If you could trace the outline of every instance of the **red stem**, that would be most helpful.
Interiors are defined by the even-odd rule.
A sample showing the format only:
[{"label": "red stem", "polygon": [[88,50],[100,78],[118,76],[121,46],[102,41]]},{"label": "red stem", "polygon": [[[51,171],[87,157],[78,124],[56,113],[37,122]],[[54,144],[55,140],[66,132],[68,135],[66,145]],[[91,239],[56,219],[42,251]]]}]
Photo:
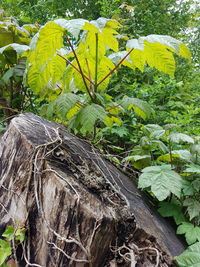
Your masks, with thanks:
[{"label": "red stem", "polygon": [[81,75],[86,89],[93,103],[95,102],[92,95],[91,94],[91,93],[86,82],[86,80],[83,73],[79,60],[73,47],[73,46],[70,41],[68,37],[67,36],[67,40],[71,48],[77,62],[79,69]]},{"label": "red stem", "polygon": [[[56,54],[59,56],[64,59],[67,63],[71,65],[75,70],[81,74],[80,70],[70,61],[61,55],[60,54]],[[85,78],[86,79],[92,84],[94,85],[94,84],[90,78],[88,78],[84,73],[83,75]]]},{"label": "red stem", "polygon": [[102,79],[97,85],[97,87],[109,77],[120,65],[129,55],[133,50],[135,48],[133,48],[118,62],[117,65]]}]

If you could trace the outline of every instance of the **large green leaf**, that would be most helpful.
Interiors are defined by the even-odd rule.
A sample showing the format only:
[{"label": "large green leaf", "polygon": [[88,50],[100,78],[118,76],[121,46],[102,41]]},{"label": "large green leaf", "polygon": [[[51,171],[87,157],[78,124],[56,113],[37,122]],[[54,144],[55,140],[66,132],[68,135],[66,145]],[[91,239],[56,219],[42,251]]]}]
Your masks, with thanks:
[{"label": "large green leaf", "polygon": [[144,172],[140,175],[139,180],[139,185],[138,183],[139,188],[151,188],[151,190],[156,197],[157,197],[159,201],[161,201],[165,199],[172,193],[178,197],[180,197],[182,186],[182,179],[180,175],[179,174],[172,170],[170,165],[164,165],[160,166],[154,166],[145,168],[141,171]]},{"label": "large green leaf", "polygon": [[185,162],[191,162],[191,155],[190,151],[189,151],[185,149],[186,150],[174,150],[167,154],[159,156],[158,159],[158,160],[162,161],[171,162],[171,160],[175,159],[179,159],[184,161]]},{"label": "large green leaf", "polygon": [[[188,48],[181,42],[169,36],[161,35],[150,35],[145,37],[141,37],[138,39],[132,39],[127,42],[127,50],[134,49],[134,50],[131,54],[132,64],[137,67],[142,71],[146,62],[149,66],[157,68],[159,70],[172,76],[174,75],[175,67],[175,61],[173,55],[175,53],[188,59],[190,59],[190,53]],[[140,64],[136,65],[138,61]]]},{"label": "large green leaf", "polygon": [[9,242],[4,240],[0,239],[0,265],[4,263],[8,256],[10,256],[12,252]]},{"label": "large green leaf", "polygon": [[183,222],[182,224],[178,226],[177,230],[177,234],[185,234],[185,237],[188,244],[190,245],[196,242],[197,240],[200,241],[200,227],[196,226],[191,223],[187,222]]},{"label": "large green leaf", "polygon": [[187,211],[190,217],[190,221],[191,220],[195,217],[199,216],[200,214],[200,202],[197,200],[193,198],[186,198],[183,203],[184,204],[182,205],[187,207]]},{"label": "large green leaf", "polygon": [[144,119],[145,119],[153,115],[154,113],[154,111],[147,102],[144,101],[136,98],[128,97],[124,97],[121,102],[121,106],[128,110],[131,110],[129,109],[133,108],[136,114],[140,117]]},{"label": "large green leaf", "polygon": [[190,246],[180,255],[176,257],[175,258],[175,259],[178,263],[180,267],[199,267],[200,265],[200,242],[198,242]]},{"label": "large green leaf", "polygon": [[200,174],[200,165],[192,164],[190,165],[188,165],[188,166],[185,171],[185,172],[190,173],[195,173]]},{"label": "large green leaf", "polygon": [[194,139],[191,137],[185,134],[179,133],[171,133],[169,136],[169,138],[172,142],[177,143],[185,142],[187,143],[194,144]]},{"label": "large green leaf", "polygon": [[71,35],[77,39],[78,39],[79,34],[81,30],[87,21],[88,20],[82,19],[74,19],[70,20],[62,19],[58,19],[53,22],[60,26],[64,29],[68,31]]},{"label": "large green leaf", "polygon": [[12,50],[16,51],[16,53],[20,56],[26,51],[30,49],[30,47],[26,45],[21,45],[16,43],[12,43],[0,48],[0,54],[4,53],[6,51]]},{"label": "large green leaf", "polygon": [[64,93],[66,94],[61,94],[58,98],[50,103],[48,108],[47,111],[47,115],[48,117],[52,117],[53,113],[57,113],[55,114],[62,120],[66,120],[67,113],[68,113],[70,109],[74,107],[80,100],[80,97],[77,95],[70,93]]},{"label": "large green leaf", "polygon": [[100,105],[94,104],[90,104],[92,105],[87,105],[87,106],[82,108],[76,115],[74,127],[79,130],[83,134],[90,133],[94,131],[94,126],[97,120],[104,122],[106,115],[106,113],[104,109]]},{"label": "large green leaf", "polygon": [[162,202],[158,205],[160,205],[160,208],[158,210],[163,217],[173,217],[177,225],[185,221],[185,218],[182,212],[182,210],[181,206],[176,204],[177,203]]},{"label": "large green leaf", "polygon": [[165,130],[160,126],[156,124],[146,124],[148,125],[144,125],[143,130],[145,135],[146,135],[151,139],[158,139],[164,135],[165,134]]},{"label": "large green leaf", "polygon": [[49,88],[49,84],[55,85],[59,81],[60,81],[63,75],[64,69],[65,71],[66,64],[64,60],[58,56],[56,50],[61,48],[63,45],[63,36],[65,29],[53,22],[49,22],[43,27],[41,29],[37,35],[33,39],[30,45],[31,49],[29,53],[27,62],[28,70],[28,75],[27,82],[31,89],[37,93],[42,92],[43,95],[45,95],[45,88]]}]

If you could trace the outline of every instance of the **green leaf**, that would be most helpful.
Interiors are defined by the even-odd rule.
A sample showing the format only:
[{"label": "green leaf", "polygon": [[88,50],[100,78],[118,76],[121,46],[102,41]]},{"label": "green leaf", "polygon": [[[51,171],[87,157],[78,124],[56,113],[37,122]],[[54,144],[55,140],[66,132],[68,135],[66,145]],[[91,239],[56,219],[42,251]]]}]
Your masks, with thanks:
[{"label": "green leaf", "polygon": [[175,259],[178,263],[180,267],[199,267],[200,265],[200,242],[198,242],[190,246],[180,255],[175,257]]},{"label": "green leaf", "polygon": [[200,215],[200,202],[195,199],[192,198],[188,198],[184,200],[183,205],[184,206],[188,207],[187,208],[187,211],[190,217],[190,221],[191,220],[195,217],[196,217]]},{"label": "green leaf", "polygon": [[160,126],[156,124],[148,124],[144,126],[143,129],[143,130],[145,134],[146,135],[151,139],[158,139],[164,135],[165,134],[165,130]]},{"label": "green leaf", "polygon": [[194,144],[194,139],[189,136],[185,134],[179,133],[172,133],[169,135],[169,139],[173,142],[176,143],[180,144],[178,143],[184,142],[192,144]]},{"label": "green leaf", "polygon": [[43,26],[40,30],[38,34],[33,38],[30,44],[30,49],[27,60],[28,71],[27,76],[27,82],[31,89],[40,94],[44,96],[47,92],[50,83],[54,85],[61,80],[66,66],[65,60],[64,60],[58,56],[56,50],[63,47],[63,36],[65,29],[53,22],[50,22]]},{"label": "green leaf", "polygon": [[14,68],[11,68],[7,71],[6,71],[2,77],[3,82],[6,84],[8,84],[10,80],[11,76],[12,77],[14,73]]},{"label": "green leaf", "polygon": [[191,153],[187,150],[173,150],[171,153],[171,155],[169,153],[165,155],[162,155],[158,157],[158,160],[163,161],[171,162],[171,157],[172,155],[172,160],[173,158],[177,158],[180,159],[186,162],[191,162]]},{"label": "green leaf", "polygon": [[79,130],[82,134],[91,133],[94,131],[94,126],[97,120],[104,122],[106,115],[106,113],[104,109],[99,105],[95,104],[91,104],[81,109],[80,110],[77,114],[75,118],[75,122],[74,127]]},{"label": "green leaf", "polygon": [[139,188],[148,188],[150,187],[153,194],[157,197],[159,201],[161,201],[165,199],[172,193],[178,197],[180,197],[182,186],[182,180],[181,176],[172,170],[170,165],[163,165],[161,166],[154,166],[145,168],[141,171],[144,172],[140,175],[139,180],[139,185],[138,183]]},{"label": "green leaf", "polygon": [[127,161],[136,161],[144,159],[148,159],[146,158],[150,159],[150,155],[130,155],[132,156],[128,156],[123,159],[122,162]]},{"label": "green leaf", "polygon": [[187,222],[183,222],[182,224],[178,226],[177,230],[177,234],[185,234],[185,237],[188,244],[190,245],[196,242],[197,240],[200,241],[200,227],[196,226],[195,226],[191,223]]},{"label": "green leaf", "polygon": [[19,241],[20,241],[21,244],[23,242],[25,238],[25,234],[26,230],[25,228],[18,228],[15,234],[15,239]]},{"label": "green leaf", "polygon": [[15,228],[12,226],[6,226],[6,229],[2,235],[4,237],[9,241],[13,239],[14,238]]},{"label": "green leaf", "polygon": [[69,32],[69,33],[77,39],[78,39],[79,34],[81,30],[85,24],[87,22],[89,22],[87,20],[83,19],[74,19],[70,20],[62,19],[56,19],[58,20],[54,20],[54,23],[58,25]]},{"label": "green leaf", "polygon": [[124,97],[121,102],[121,106],[128,110],[130,110],[132,107],[137,115],[145,120],[147,118],[148,118],[154,114],[154,111],[147,102],[144,101],[136,98],[128,97]]},{"label": "green leaf", "polygon": [[[190,60],[190,53],[188,48],[184,44],[177,40],[169,36],[163,35],[148,35],[148,36],[130,40],[127,43],[127,50],[134,49],[130,56],[132,60],[132,64],[136,66],[142,71],[146,62],[149,66],[157,68],[159,70],[172,76],[174,75],[175,67],[175,61],[172,52],[184,57]],[[135,65],[135,62],[141,62],[138,66]]]},{"label": "green leaf", "polygon": [[19,56],[23,56],[21,55],[26,51],[30,49],[30,47],[26,45],[22,45],[17,43],[12,43],[10,44],[9,44],[5,46],[0,48],[0,54],[2,54],[6,51],[14,50]]},{"label": "green leaf", "polygon": [[0,238],[0,265],[4,263],[8,256],[10,256],[12,252],[10,245],[11,244],[7,241],[1,240]]},{"label": "green leaf", "polygon": [[182,210],[181,206],[173,203],[165,202],[161,202],[160,204],[159,202],[160,208],[158,210],[160,214],[164,217],[173,217],[177,225],[185,221],[185,218],[182,212]]},{"label": "green leaf", "polygon": [[191,164],[189,165],[188,166],[184,172],[189,173],[195,173],[200,174],[200,165]]},{"label": "green leaf", "polygon": [[50,105],[47,112],[48,114],[49,116],[51,112],[55,112],[60,119],[66,120],[67,114],[69,111],[71,109],[81,100],[79,96],[71,93],[64,93],[66,94],[61,94],[56,100],[51,103],[50,104]]}]

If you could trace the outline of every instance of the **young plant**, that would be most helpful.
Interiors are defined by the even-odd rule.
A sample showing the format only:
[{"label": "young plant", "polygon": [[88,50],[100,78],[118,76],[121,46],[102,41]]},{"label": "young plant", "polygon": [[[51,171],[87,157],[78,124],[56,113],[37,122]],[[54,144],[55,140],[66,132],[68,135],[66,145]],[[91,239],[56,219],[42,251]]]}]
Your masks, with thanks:
[{"label": "young plant", "polygon": [[5,265],[7,259],[11,254],[12,256],[12,247],[13,243],[16,247],[13,247],[14,250],[16,250],[17,246],[24,241],[25,237],[25,228],[15,228],[12,226],[7,226],[6,229],[2,235],[2,237],[5,239],[0,239],[0,267],[8,266],[9,265]]},{"label": "young plant", "polygon": [[117,31],[121,26],[117,21],[104,18],[100,18],[95,21],[89,21],[81,19],[68,20],[60,19],[49,22],[35,35],[30,45],[27,67],[27,83],[34,92],[38,94],[45,100],[51,101],[46,114],[51,118],[55,116],[61,120],[68,121],[69,127],[83,134],[93,132],[97,125],[98,121],[106,125],[112,121],[112,123],[119,121],[118,114],[125,109],[134,109],[138,116],[145,119],[153,114],[153,111],[147,103],[139,99],[129,97],[125,97],[116,103],[112,99],[108,94],[107,91],[111,75],[122,65],[126,66],[132,69],[139,68],[142,72],[146,64],[168,74],[173,76],[175,69],[175,61],[172,53],[177,54],[186,58],[190,58],[190,54],[185,45],[173,38],[168,36],[151,35],[137,39],[128,40],[126,47],[126,51],[120,51],[117,36]]}]

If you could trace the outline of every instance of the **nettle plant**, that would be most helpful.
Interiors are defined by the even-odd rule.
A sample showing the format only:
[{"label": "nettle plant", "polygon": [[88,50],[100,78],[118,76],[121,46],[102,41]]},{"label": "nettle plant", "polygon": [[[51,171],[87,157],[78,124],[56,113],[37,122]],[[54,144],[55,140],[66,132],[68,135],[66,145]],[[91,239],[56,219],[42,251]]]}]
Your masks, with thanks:
[{"label": "nettle plant", "polygon": [[136,98],[124,96],[120,101],[115,102],[107,91],[111,75],[122,65],[133,69],[137,68],[143,71],[146,64],[172,76],[174,75],[175,67],[174,53],[189,59],[190,53],[186,46],[178,40],[168,36],[151,35],[137,39],[128,40],[126,46],[126,51],[119,50],[119,40],[120,36],[117,31],[121,26],[117,21],[104,18],[100,18],[95,21],[89,21],[81,19],[68,20],[64,19],[59,19],[49,22],[41,28],[39,32],[33,37],[30,47],[27,64],[27,72],[26,83],[35,93],[40,95],[42,101],[50,102],[46,111],[47,117],[52,118],[67,122],[68,128],[85,135],[89,133],[95,133],[99,126],[106,125],[106,126],[121,125],[120,112],[133,109],[138,116],[145,119],[152,115],[154,112],[147,102],[141,100]]}]

